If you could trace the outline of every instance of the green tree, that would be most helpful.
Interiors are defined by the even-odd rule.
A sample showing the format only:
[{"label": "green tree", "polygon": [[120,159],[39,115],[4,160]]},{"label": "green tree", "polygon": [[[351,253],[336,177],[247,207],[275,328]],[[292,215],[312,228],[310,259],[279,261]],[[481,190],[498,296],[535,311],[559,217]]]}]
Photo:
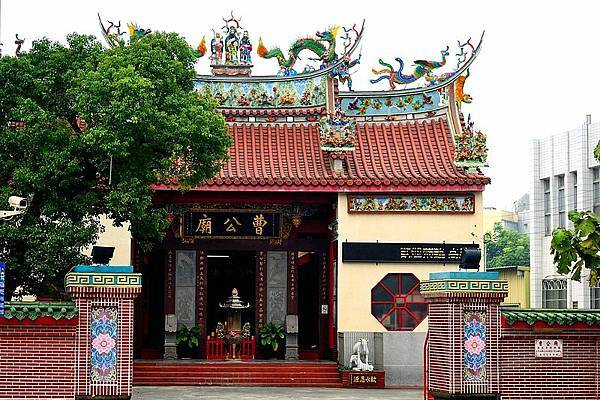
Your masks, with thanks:
[{"label": "green tree", "polygon": [[[570,276],[573,280],[580,281],[583,269],[589,270],[589,286],[595,286],[599,283],[600,265],[600,216],[588,211],[578,211],[574,210],[568,213],[569,220],[573,223],[573,229],[561,228],[555,229],[552,234],[551,248],[551,252],[554,256],[554,263],[559,273]],[[600,161],[600,141],[596,146],[594,152],[594,157]]]},{"label": "green tree", "polygon": [[598,275],[600,271],[600,216],[594,214],[588,211],[571,211],[568,216],[569,220],[573,222],[574,229],[558,228],[553,231],[551,245],[551,252],[554,256],[554,263],[557,267],[557,271],[562,274],[568,275],[575,280],[580,281],[583,268],[589,269],[589,282],[590,286],[595,286],[598,282]]},{"label": "green tree", "polygon": [[507,266],[530,266],[530,257],[529,238],[527,234],[523,234],[511,229],[505,229],[500,223],[496,223],[491,234],[493,239],[486,244],[486,264],[488,268],[495,268]]},{"label": "green tree", "polygon": [[152,184],[167,178],[184,189],[199,184],[216,173],[225,158],[230,141],[223,118],[215,112],[216,103],[210,98],[198,95],[194,90],[196,54],[183,39],[172,33],[157,33],[144,36],[131,45],[105,49],[93,37],[74,34],[68,36],[66,45],[44,39],[34,42],[30,51],[19,56],[0,58],[0,200],[5,206],[9,194],[29,197],[30,205],[25,213],[9,222],[0,221],[0,259],[7,263],[7,295],[9,299],[18,285],[26,294],[49,295],[61,290],[64,275],[73,265],[87,261],[80,251],[94,242],[102,228],[97,216],[106,214],[118,226],[129,220],[133,237],[145,247],[160,239],[168,224],[164,209],[152,203]]}]

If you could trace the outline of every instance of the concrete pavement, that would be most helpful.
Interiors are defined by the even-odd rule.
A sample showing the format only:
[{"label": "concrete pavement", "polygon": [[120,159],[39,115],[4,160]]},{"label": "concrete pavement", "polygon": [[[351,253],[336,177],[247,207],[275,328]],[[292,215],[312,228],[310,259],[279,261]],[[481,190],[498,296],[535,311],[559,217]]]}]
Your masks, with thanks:
[{"label": "concrete pavement", "polygon": [[289,399],[298,400],[318,400],[322,399],[337,400],[422,400],[422,390],[418,389],[347,389],[313,388],[267,387],[239,387],[217,386],[203,386],[199,387],[134,387],[132,400],[221,400],[225,399],[248,400],[285,400]]}]

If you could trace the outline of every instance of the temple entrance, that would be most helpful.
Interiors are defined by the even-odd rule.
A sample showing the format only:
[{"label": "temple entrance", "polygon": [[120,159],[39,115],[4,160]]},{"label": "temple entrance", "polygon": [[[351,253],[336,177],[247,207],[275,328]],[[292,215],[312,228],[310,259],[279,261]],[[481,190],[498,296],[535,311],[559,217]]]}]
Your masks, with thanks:
[{"label": "temple entrance", "polygon": [[252,327],[255,328],[255,295],[256,285],[255,281],[256,267],[256,253],[252,251],[214,251],[208,253],[207,270],[208,274],[207,281],[207,300],[206,307],[207,323],[206,325],[208,334],[215,331],[218,322],[225,322],[225,312],[219,307],[219,303],[223,303],[232,293],[232,288],[237,288],[239,295],[246,301],[250,303],[250,308],[248,312],[244,312],[242,316],[242,323],[249,322]]},{"label": "temple entrance", "polygon": [[312,252],[298,252],[298,341],[300,358],[305,359],[319,359],[319,271],[319,260],[318,253]]}]

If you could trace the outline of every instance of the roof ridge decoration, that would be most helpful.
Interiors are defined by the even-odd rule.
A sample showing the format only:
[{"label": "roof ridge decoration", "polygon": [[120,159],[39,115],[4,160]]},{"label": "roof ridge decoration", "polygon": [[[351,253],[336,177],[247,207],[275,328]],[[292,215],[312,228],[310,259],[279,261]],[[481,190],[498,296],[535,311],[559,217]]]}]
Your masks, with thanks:
[{"label": "roof ridge decoration", "polygon": [[[360,32],[356,28],[356,24],[349,28],[341,27],[345,34],[341,38],[343,41],[344,49],[341,57],[336,53],[337,39],[340,26],[335,25],[323,31],[316,31],[315,37],[309,36],[299,38],[290,45],[286,56],[279,47],[268,50],[264,45],[261,36],[257,50],[259,56],[266,59],[275,58],[279,65],[280,69],[278,75],[287,76],[294,76],[299,73],[294,68],[296,61],[300,59],[299,54],[304,51],[309,51],[318,57],[308,60],[320,62],[319,70],[325,69],[331,66],[338,60],[346,61],[360,40],[364,29],[364,19],[363,21]],[[306,73],[315,71],[315,67],[311,65],[306,67],[302,72]]]},{"label": "roof ridge decoration", "polygon": [[[248,31],[243,28],[240,23],[241,18],[235,18],[232,11],[228,19],[223,18],[225,25],[221,27],[222,33],[213,29],[213,37],[210,44],[210,61],[213,75],[242,76],[250,76],[252,67],[251,53],[253,48],[250,39]],[[206,51],[205,37],[203,37],[198,50],[199,57],[203,57]],[[242,35],[239,31],[243,31]]]},{"label": "roof ridge decoration", "polygon": [[105,26],[99,13],[97,13],[98,18],[101,31],[104,38],[108,45],[112,48],[126,45],[134,42],[138,40],[142,37],[152,32],[150,29],[142,29],[137,23],[131,22],[127,22],[128,37],[124,30],[121,30],[122,26],[121,21],[118,21],[117,23],[107,20],[107,25]]},{"label": "roof ridge decoration", "polygon": [[320,142],[321,150],[335,153],[346,152],[355,150],[356,129],[356,121],[352,118],[348,118],[342,110],[339,102],[337,102],[334,113],[329,113],[321,118],[319,122]]},{"label": "roof ridge decoration", "polygon": [[387,79],[390,90],[396,90],[396,84],[404,85],[404,89],[408,89],[406,86],[415,83],[425,83],[418,87],[425,88],[436,88],[442,86],[446,86],[458,78],[471,64],[479,53],[481,48],[485,31],[484,31],[477,46],[473,46],[470,38],[462,44],[459,40],[457,45],[459,52],[455,54],[456,58],[456,67],[450,71],[436,75],[433,71],[441,68],[447,65],[450,52],[450,47],[446,45],[446,49],[440,51],[441,57],[440,61],[430,60],[416,60],[413,62],[414,70],[409,74],[405,74],[404,69],[405,65],[404,61],[400,56],[393,59],[400,65],[397,70],[389,63],[380,58],[378,63],[386,68],[372,68],[372,72],[377,76],[369,81],[374,84]]},{"label": "roof ridge decoration", "polygon": [[475,129],[469,113],[467,123],[462,126],[462,131],[455,136],[455,160],[456,164],[469,170],[475,169],[482,166],[487,166],[487,155],[488,149],[486,144],[487,140],[486,135],[479,130]]}]

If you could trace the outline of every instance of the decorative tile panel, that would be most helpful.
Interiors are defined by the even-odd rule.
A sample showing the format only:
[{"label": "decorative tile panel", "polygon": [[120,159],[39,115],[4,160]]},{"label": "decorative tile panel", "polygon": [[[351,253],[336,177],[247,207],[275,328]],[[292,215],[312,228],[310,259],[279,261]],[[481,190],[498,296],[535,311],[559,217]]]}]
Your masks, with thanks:
[{"label": "decorative tile panel", "polygon": [[410,114],[435,111],[446,105],[438,91],[433,91],[406,95],[368,96],[361,96],[358,93],[356,97],[346,95],[341,98],[341,108],[343,112],[350,116],[380,116]]},{"label": "decorative tile panel", "polygon": [[90,372],[92,382],[115,382],[117,379],[117,356],[118,312],[117,307],[93,307],[91,313],[91,353]]},{"label": "decorative tile panel", "polygon": [[195,83],[195,87],[198,92],[210,94],[218,101],[221,107],[228,108],[284,108],[320,106],[326,104],[326,76],[318,76],[307,79],[289,80],[283,81],[249,82],[202,81],[198,79]]},{"label": "decorative tile panel", "polygon": [[487,362],[486,353],[487,328],[486,323],[486,312],[482,310],[478,311],[466,310],[464,312],[463,341],[463,377],[466,382],[478,382],[486,380],[486,366]]},{"label": "decorative tile panel", "polygon": [[425,213],[429,212],[472,213],[475,211],[475,201],[474,196],[468,195],[457,196],[455,195],[446,195],[442,196],[434,195],[429,196],[399,195],[386,195],[382,196],[366,195],[358,195],[356,196],[348,196],[348,212],[375,213],[402,213],[421,212]]}]

